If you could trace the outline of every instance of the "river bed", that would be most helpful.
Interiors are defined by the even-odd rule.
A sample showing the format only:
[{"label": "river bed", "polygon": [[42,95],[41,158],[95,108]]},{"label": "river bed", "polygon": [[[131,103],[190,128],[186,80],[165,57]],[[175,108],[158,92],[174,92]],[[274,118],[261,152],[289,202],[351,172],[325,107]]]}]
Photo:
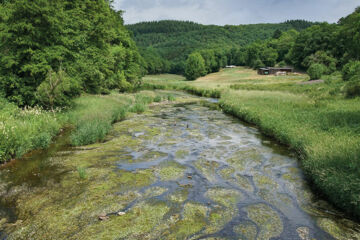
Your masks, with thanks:
[{"label": "river bed", "polygon": [[131,116],[125,121],[116,124],[106,142],[80,148],[66,148],[66,134],[48,151],[31,155],[27,158],[4,167],[0,170],[0,239],[285,239],[360,239],[360,228],[358,223],[349,220],[312,192],[306,182],[296,158],[284,147],[261,135],[257,129],[221,112],[204,106],[199,102],[152,106],[145,114]]}]

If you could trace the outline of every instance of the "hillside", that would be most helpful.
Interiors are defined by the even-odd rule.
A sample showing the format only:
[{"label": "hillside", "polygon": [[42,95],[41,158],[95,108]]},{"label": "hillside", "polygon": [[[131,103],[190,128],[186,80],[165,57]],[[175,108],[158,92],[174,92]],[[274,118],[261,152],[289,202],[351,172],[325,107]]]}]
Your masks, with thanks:
[{"label": "hillside", "polygon": [[151,56],[150,62],[154,62],[154,55],[167,60],[171,62],[162,64],[173,64],[172,68],[176,65],[181,65],[188,55],[196,50],[207,49],[227,49],[244,46],[258,40],[264,40],[273,36],[275,32],[286,31],[293,29],[300,31],[313,25],[314,23],[301,20],[293,20],[277,24],[262,24],[240,25],[236,26],[230,25],[223,26],[209,25],[203,25],[187,21],[176,21],[166,20],[168,21],[146,22],[131,25],[127,25],[128,29],[133,32],[134,38],[146,61]]}]

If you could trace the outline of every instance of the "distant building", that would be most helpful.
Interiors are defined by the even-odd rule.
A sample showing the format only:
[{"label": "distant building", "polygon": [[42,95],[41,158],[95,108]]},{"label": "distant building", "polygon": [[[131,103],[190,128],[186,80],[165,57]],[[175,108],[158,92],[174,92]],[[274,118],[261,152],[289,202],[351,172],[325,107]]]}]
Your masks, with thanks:
[{"label": "distant building", "polygon": [[269,67],[267,68],[262,68],[258,69],[258,74],[261,75],[275,75],[279,72],[282,72],[288,74],[286,73],[291,73],[295,70],[293,68],[287,67],[281,67],[283,68],[279,67],[280,68],[273,67]]},{"label": "distant building", "polygon": [[237,67],[233,65],[230,65],[226,66],[226,68],[235,68]]}]

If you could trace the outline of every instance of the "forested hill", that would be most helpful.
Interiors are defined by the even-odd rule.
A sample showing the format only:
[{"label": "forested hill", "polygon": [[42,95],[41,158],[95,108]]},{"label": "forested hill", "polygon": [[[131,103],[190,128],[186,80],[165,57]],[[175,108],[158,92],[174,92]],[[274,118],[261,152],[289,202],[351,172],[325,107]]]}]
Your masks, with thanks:
[{"label": "forested hill", "polygon": [[[168,20],[164,21],[146,22],[131,25],[127,25],[128,29],[133,32],[135,41],[141,50],[145,60],[151,58],[151,62],[160,61],[159,57],[170,61],[170,68],[176,68],[175,64],[179,68],[188,55],[196,50],[207,49],[228,48],[244,46],[258,40],[263,40],[273,37],[275,32],[279,33],[293,29],[300,31],[314,25],[314,23],[302,20],[292,20],[277,24],[262,24],[240,25],[236,26],[232,25],[221,26],[211,25],[204,25],[186,21],[177,21]],[[159,59],[154,59],[155,55]]]}]

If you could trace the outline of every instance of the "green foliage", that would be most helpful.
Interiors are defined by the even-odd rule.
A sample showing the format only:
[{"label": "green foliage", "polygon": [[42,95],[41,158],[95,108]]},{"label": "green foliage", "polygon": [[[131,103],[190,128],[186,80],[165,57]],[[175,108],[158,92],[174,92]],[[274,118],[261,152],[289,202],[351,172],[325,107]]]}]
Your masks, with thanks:
[{"label": "green foliage", "polygon": [[41,105],[46,106],[52,109],[57,106],[65,106],[70,105],[71,98],[79,94],[80,90],[79,84],[71,78],[70,79],[60,66],[59,72],[53,72],[53,70],[49,70],[48,74],[45,80],[41,83],[37,89],[35,96],[38,101]]},{"label": "green foliage", "polygon": [[0,164],[14,158],[20,158],[29,151],[39,149],[44,149],[48,147],[52,140],[58,133],[62,124],[60,120],[55,117],[55,112],[48,112],[44,111],[40,108],[30,108],[20,109],[15,105],[8,102],[4,99],[0,97]]},{"label": "green foliage", "polygon": [[315,101],[303,95],[296,95],[283,92],[257,91],[229,91],[222,95],[220,103],[224,110],[244,120],[259,126],[263,133],[276,138],[280,142],[289,146],[299,154],[303,168],[308,178],[313,181],[314,185],[334,203],[339,207],[356,217],[360,217],[360,201],[358,197],[360,193],[359,183],[360,153],[359,123],[360,119],[359,108],[359,99],[347,100],[332,99],[319,101]]},{"label": "green foliage", "polygon": [[305,59],[315,53],[319,51],[331,51],[331,55],[335,57],[339,57],[338,49],[340,48],[338,40],[338,36],[339,26],[335,24],[330,24],[324,23],[322,24],[313,26],[301,32],[296,39],[293,47],[290,52],[288,57],[292,64],[300,68],[307,68],[306,64]]},{"label": "green foliage", "polygon": [[337,60],[331,56],[329,56],[326,52],[322,51],[317,51],[316,53],[309,56],[304,59],[303,65],[307,67],[308,69],[311,65],[316,64],[321,64],[327,67],[327,72],[324,73],[326,74],[330,74],[336,71],[337,70],[336,66],[337,64]]},{"label": "green foliage", "polygon": [[360,96],[360,79],[356,80],[358,81],[351,81],[346,84],[345,88],[345,92],[347,97],[350,98],[358,96]]},{"label": "green foliage", "polygon": [[352,61],[350,62],[344,66],[342,72],[344,81],[349,81],[353,80],[360,79],[360,61]]},{"label": "green foliage", "polygon": [[348,82],[345,87],[345,92],[347,97],[351,97],[360,96],[360,61],[352,61],[347,64],[344,67],[342,71],[343,75],[343,80]]},{"label": "green foliage", "polygon": [[37,0],[33,1],[21,0],[13,0],[1,5],[0,38],[0,86],[3,90],[6,98],[20,106],[31,105],[40,103],[50,108],[57,105],[65,105],[69,99],[79,94],[79,89],[92,93],[100,93],[102,89],[127,88],[129,84],[136,87],[140,83],[139,78],[142,74],[140,64],[141,58],[137,51],[135,44],[131,39],[129,34],[123,25],[121,12],[114,11],[107,0],[95,1],[88,0],[82,1],[77,0],[73,1],[64,0],[56,1]]},{"label": "green foliage", "polygon": [[162,101],[162,97],[161,96],[157,96],[154,98],[154,102],[161,102]]},{"label": "green foliage", "polygon": [[174,101],[177,99],[172,95],[168,95],[167,98],[168,101]]},{"label": "green foliage", "polygon": [[322,64],[317,63],[313,63],[309,68],[307,72],[309,75],[311,80],[317,80],[319,79],[328,71],[326,66]]},{"label": "green foliage", "polygon": [[78,175],[79,173],[79,178],[83,180],[87,178],[86,169],[82,167],[78,167],[77,169]]},{"label": "green foliage", "polygon": [[206,71],[205,62],[202,56],[198,53],[192,53],[188,58],[186,62],[185,75],[185,76],[187,79],[188,80],[194,80],[200,77],[205,75],[207,73]]},{"label": "green foliage", "polygon": [[339,23],[341,27],[340,35],[340,39],[341,39],[344,46],[343,51],[344,49],[344,53],[342,61],[345,63],[349,60],[360,59],[360,15],[359,6],[353,13],[348,16],[344,18],[340,19]]},{"label": "green foliage", "polygon": [[[295,29],[300,31],[314,24],[312,23],[300,20],[294,20],[279,24],[259,24],[232,26],[228,25],[223,27],[213,25],[209,26],[198,24],[192,22],[172,21],[146,22],[127,26],[129,30],[134,33],[134,39],[140,48],[141,52],[147,63],[149,73],[167,72],[184,74],[185,68],[185,62],[188,56],[192,53],[210,49],[230,52],[231,49],[245,46],[258,40],[263,40],[271,38],[276,30],[285,32],[291,29]],[[228,54],[223,54],[222,66],[225,66],[230,60]],[[164,62],[170,62],[170,72],[167,67],[163,68]],[[149,57],[149,50],[152,55],[157,57]],[[215,61],[210,57],[209,62]],[[212,70],[207,72],[216,72],[216,70]],[[206,62],[208,58],[203,56]],[[227,60],[223,57],[227,55]],[[159,57],[164,59],[160,61]]]}]

